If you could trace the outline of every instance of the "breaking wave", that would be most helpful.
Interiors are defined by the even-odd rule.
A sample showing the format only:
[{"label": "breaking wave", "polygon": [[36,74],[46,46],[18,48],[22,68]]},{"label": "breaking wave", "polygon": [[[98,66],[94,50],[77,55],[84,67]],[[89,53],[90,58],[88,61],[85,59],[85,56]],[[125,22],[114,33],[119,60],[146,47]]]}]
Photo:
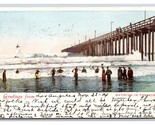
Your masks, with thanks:
[{"label": "breaking wave", "polygon": [[[106,69],[106,66],[110,66],[110,68],[113,72],[112,77],[117,77],[117,70],[119,66],[123,66],[127,67],[129,66],[133,68],[134,72],[134,76],[143,76],[148,75],[155,74],[155,66],[154,62],[142,61],[141,60],[141,55],[138,51],[134,51],[133,54],[121,56],[111,56],[101,57],[94,56],[96,57],[86,56],[69,56],[68,53],[47,54],[37,53],[39,54],[24,54],[17,58],[14,58],[14,56],[1,56],[0,59],[0,70],[1,74],[4,69],[8,70],[7,71],[7,77],[10,78],[14,79],[27,78],[34,78],[34,74],[36,69],[39,69],[41,72],[41,76],[44,77],[50,77],[49,73],[50,71],[53,67],[57,69],[61,66],[64,70],[64,72],[62,75],[66,76],[73,77],[73,73],[72,71],[75,66],[78,66],[79,70],[79,77],[95,77],[96,75],[101,78],[101,63]],[[95,74],[94,70],[92,69],[93,65],[94,67],[99,66],[100,70],[99,74]],[[83,66],[85,66],[87,70],[87,74],[83,74],[82,75],[81,70]],[[19,74],[15,74],[15,72],[16,68],[17,69],[21,70]],[[60,74],[55,74],[58,75]]]}]

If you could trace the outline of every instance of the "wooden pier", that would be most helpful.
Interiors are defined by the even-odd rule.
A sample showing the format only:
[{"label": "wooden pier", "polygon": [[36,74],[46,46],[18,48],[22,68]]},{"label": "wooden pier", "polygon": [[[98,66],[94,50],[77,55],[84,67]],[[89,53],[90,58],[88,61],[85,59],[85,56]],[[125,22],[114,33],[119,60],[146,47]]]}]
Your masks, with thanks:
[{"label": "wooden pier", "polygon": [[62,50],[62,52],[81,53],[88,56],[109,56],[123,55],[132,54],[132,52],[137,50],[138,51],[141,53],[141,58],[142,62],[144,60],[144,56],[148,56],[147,57],[149,61],[154,61],[154,41],[155,23],[155,16],[152,17],[133,24],[130,23],[128,26],[122,28],[118,28],[114,31],[108,33],[97,37],[92,39],[90,39],[74,46],[67,48]]}]

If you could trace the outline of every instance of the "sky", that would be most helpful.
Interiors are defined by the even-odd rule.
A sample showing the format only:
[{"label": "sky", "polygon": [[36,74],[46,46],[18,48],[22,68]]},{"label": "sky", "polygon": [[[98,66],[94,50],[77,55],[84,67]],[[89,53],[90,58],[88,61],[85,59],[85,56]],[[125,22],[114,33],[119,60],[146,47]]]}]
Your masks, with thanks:
[{"label": "sky", "polygon": [[[13,10],[7,11],[2,11],[1,9],[0,14],[0,55],[8,55],[15,54],[17,43],[21,48],[21,53],[25,54],[28,53],[59,53],[63,49],[77,44],[85,41],[94,37],[96,30],[96,36],[102,35],[111,31],[111,26],[113,31],[118,27],[123,27],[129,25],[131,21],[131,23],[135,23],[144,19],[144,10],[91,10],[87,11],[83,10],[63,10],[59,11],[55,10],[50,10],[42,11],[44,10],[30,11],[17,11]],[[155,16],[155,11],[146,11],[146,18],[150,17]],[[113,23],[111,25],[111,20]]]}]

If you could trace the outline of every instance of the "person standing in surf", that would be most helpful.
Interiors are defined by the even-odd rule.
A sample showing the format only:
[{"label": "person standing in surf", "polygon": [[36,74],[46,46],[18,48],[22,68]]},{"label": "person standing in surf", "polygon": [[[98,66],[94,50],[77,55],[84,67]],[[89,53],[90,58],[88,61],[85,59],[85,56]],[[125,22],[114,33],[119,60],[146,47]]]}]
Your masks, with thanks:
[{"label": "person standing in surf", "polygon": [[87,73],[87,71],[85,67],[84,68],[83,66],[82,73]]},{"label": "person standing in surf", "polygon": [[96,70],[95,68],[95,73],[99,73],[99,67],[97,66]]},{"label": "person standing in surf", "polygon": [[104,69],[104,67],[102,67],[102,82],[105,83],[106,83],[106,73]]},{"label": "person standing in surf", "polygon": [[130,66],[129,68],[128,66],[128,78],[129,80],[133,80],[133,71]]},{"label": "person standing in surf", "polygon": [[74,72],[75,82],[77,86],[78,83],[78,67],[77,66],[71,71]]},{"label": "person standing in surf", "polygon": [[7,81],[6,74],[6,70],[4,70],[2,75],[2,79],[4,83]]},{"label": "person standing in surf", "polygon": [[117,76],[118,74],[118,80],[121,80],[122,78],[122,71],[121,67],[119,67],[118,72]]},{"label": "person standing in surf", "polygon": [[61,67],[57,70],[57,74],[58,73],[60,77],[64,75],[62,75],[63,71]]},{"label": "person standing in surf", "polygon": [[111,76],[112,72],[107,65],[106,76],[107,74],[107,81],[110,85],[111,81]]},{"label": "person standing in surf", "polygon": [[19,70],[17,69],[15,73],[18,74],[19,74]]},{"label": "person standing in surf", "polygon": [[62,73],[63,71],[61,67],[57,70],[58,73]]},{"label": "person standing in surf", "polygon": [[55,71],[56,71],[54,67],[51,71],[52,77],[56,76],[55,75]]},{"label": "person standing in surf", "polygon": [[124,67],[123,66],[123,71],[122,76],[123,74],[123,79],[126,80],[127,78],[126,68]]},{"label": "person standing in surf", "polygon": [[38,79],[40,78],[40,73],[39,75],[40,71],[38,70],[36,70],[35,74],[35,78]]}]

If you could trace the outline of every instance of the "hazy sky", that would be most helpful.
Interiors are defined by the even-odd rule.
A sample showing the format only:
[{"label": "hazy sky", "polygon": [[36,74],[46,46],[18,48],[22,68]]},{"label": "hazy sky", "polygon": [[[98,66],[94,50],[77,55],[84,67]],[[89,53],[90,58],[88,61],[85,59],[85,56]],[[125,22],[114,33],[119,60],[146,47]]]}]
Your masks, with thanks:
[{"label": "hazy sky", "polygon": [[[98,11],[84,11],[80,10],[74,11],[69,10],[61,11],[49,11],[0,11],[0,55],[9,54],[14,54],[16,50],[16,46],[18,43],[21,47],[21,52],[24,53],[54,53],[60,52],[63,49],[72,45],[85,41],[85,35],[87,39],[94,37],[94,32],[96,29],[96,35],[98,36],[108,32],[110,32],[111,23],[109,22],[113,21],[112,28],[114,31],[118,27],[124,27],[130,23],[134,23],[144,19],[144,11],[132,11],[122,10],[108,11],[110,10],[102,11],[104,10]],[[146,17],[155,16],[155,11],[146,11]]]}]

